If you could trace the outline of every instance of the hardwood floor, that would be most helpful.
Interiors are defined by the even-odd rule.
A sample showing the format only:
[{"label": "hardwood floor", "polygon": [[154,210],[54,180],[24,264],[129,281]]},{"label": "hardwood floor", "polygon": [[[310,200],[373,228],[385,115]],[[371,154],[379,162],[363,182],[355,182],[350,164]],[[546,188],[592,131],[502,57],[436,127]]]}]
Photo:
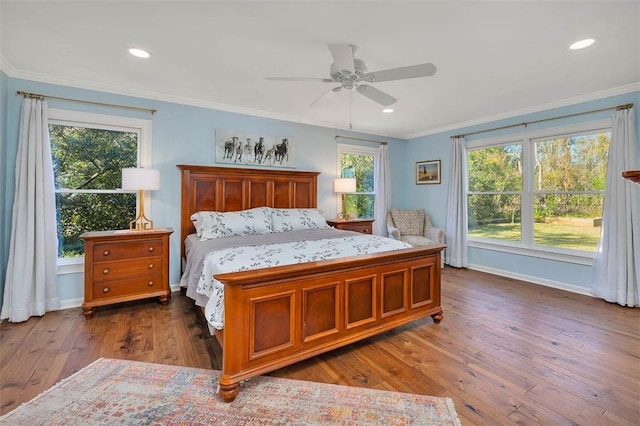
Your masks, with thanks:
[{"label": "hardwood floor", "polygon": [[[442,285],[444,318],[437,326],[429,318],[273,372],[273,376],[449,397],[453,399],[463,425],[486,424],[523,424],[640,425],[640,309],[626,308],[597,299],[474,271],[444,268]],[[4,414],[100,357],[109,357],[205,368],[220,368],[221,351],[215,339],[209,336],[203,317],[185,296],[175,292],[169,305],[162,306],[153,301],[133,302],[99,310],[93,319],[85,320],[79,308],[47,313],[44,317],[17,324],[0,323],[0,414]]]}]

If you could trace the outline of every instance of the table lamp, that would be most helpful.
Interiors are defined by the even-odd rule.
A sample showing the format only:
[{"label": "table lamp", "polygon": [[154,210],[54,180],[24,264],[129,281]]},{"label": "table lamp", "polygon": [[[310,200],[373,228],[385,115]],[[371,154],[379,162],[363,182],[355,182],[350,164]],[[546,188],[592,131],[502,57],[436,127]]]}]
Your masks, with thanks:
[{"label": "table lamp", "polygon": [[130,230],[146,230],[153,229],[153,221],[146,217],[144,210],[145,203],[144,200],[144,190],[158,190],[160,187],[160,175],[158,170],[145,168],[124,168],[122,171],[122,190],[137,190],[139,194],[138,204],[139,206],[139,212],[136,219],[130,222]]},{"label": "table lamp", "polygon": [[348,217],[346,210],[346,193],[352,193],[356,191],[356,178],[336,178],[334,181],[334,192],[342,194],[342,212],[337,216],[341,219],[347,219]]}]

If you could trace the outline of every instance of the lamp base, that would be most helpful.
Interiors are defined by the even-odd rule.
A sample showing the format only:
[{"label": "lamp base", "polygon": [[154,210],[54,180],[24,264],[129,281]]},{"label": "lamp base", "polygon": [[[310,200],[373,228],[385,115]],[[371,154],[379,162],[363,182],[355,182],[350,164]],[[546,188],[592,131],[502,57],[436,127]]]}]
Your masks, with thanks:
[{"label": "lamp base", "polygon": [[144,210],[144,190],[139,190],[138,203],[140,207],[140,211],[138,215],[134,220],[130,222],[130,230],[135,230],[140,231],[145,230],[149,230],[153,229],[153,221],[146,217]]},{"label": "lamp base", "polygon": [[142,231],[143,230],[149,230],[153,229],[153,221],[149,219],[145,216],[143,215],[139,215],[136,219],[130,222],[130,230]]}]

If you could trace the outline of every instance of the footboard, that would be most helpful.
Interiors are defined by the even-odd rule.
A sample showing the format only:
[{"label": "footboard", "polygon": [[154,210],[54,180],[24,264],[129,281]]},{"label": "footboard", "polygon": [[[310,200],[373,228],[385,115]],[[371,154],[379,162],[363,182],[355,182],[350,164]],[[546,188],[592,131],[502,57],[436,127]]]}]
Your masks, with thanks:
[{"label": "footboard", "polygon": [[229,403],[237,394],[240,381],[277,369],[430,315],[437,324],[442,318],[440,291],[441,252],[446,246],[415,248],[360,256],[216,275],[215,278],[225,284],[225,326],[222,334],[223,364],[220,379],[220,396]]}]

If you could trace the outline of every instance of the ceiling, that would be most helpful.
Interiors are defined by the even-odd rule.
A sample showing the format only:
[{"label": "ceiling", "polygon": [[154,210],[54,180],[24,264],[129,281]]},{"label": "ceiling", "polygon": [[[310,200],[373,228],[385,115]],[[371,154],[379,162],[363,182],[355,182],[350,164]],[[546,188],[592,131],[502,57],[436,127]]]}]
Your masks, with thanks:
[{"label": "ceiling", "polygon": [[[294,2],[248,1],[221,2],[211,1],[16,1],[0,0],[0,66],[9,76],[163,100],[344,129],[352,122],[353,130],[392,137],[409,138],[527,112],[640,88],[640,1],[437,2],[433,1],[300,1]],[[296,82],[266,81],[266,77],[329,77],[330,55],[327,43],[357,44],[359,57],[374,71],[429,62],[438,68],[433,77],[374,83],[375,87],[399,99],[392,114],[383,114],[381,106],[353,91],[345,91],[319,107],[308,106],[334,85],[320,82]],[[568,51],[568,44],[588,36],[597,39],[592,47],[578,51]],[[131,47],[147,49],[152,56],[145,60],[133,57],[126,50]]]}]

